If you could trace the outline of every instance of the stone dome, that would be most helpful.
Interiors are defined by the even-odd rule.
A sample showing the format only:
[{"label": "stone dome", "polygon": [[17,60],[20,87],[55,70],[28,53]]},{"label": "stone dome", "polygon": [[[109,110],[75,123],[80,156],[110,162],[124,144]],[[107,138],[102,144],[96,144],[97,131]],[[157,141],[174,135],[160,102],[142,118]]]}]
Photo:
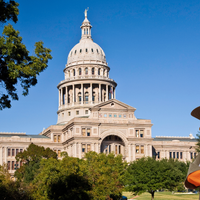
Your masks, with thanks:
[{"label": "stone dome", "polygon": [[105,54],[101,47],[97,44],[92,41],[93,40],[89,38],[87,39],[81,39],[79,43],[74,46],[69,53],[68,58],[68,63],[67,61],[68,66],[70,64],[83,62],[100,63],[107,64],[106,61]]},{"label": "stone dome", "polygon": [[68,57],[67,66],[78,64],[90,63],[95,64],[102,64],[107,65],[106,60],[105,54],[101,47],[98,44],[94,43],[91,37],[91,29],[92,27],[88,19],[87,18],[87,14],[86,12],[85,18],[81,26],[82,34],[80,42],[73,47],[69,53]]}]

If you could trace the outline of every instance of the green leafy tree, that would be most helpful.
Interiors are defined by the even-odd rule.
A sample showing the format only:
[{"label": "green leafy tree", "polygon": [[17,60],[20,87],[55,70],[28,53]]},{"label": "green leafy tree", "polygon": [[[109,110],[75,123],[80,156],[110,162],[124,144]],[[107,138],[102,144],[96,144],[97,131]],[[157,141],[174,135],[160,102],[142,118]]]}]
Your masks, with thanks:
[{"label": "green leafy tree", "polygon": [[181,171],[181,167],[177,167],[177,163],[175,161],[171,160],[164,159],[160,161],[149,157],[145,157],[133,162],[129,166],[127,170],[127,177],[126,188],[130,191],[134,192],[135,194],[139,194],[143,193],[147,191],[151,194],[151,199],[153,200],[154,198],[154,194],[156,190],[167,189],[171,191],[172,191],[182,183],[185,178],[185,174]]},{"label": "green leafy tree", "polygon": [[[50,54],[51,50],[47,48],[43,47],[43,42],[41,41],[35,43],[35,55],[30,56],[28,51],[25,46],[22,42],[22,37],[19,36],[19,32],[14,29],[12,25],[8,24],[7,26],[4,26],[3,34],[0,37],[0,84],[3,89],[4,87],[4,92],[0,92],[0,110],[11,107],[11,102],[10,98],[13,100],[18,100],[18,95],[16,91],[16,86],[18,82],[19,82],[23,90],[23,94],[24,96],[28,95],[29,89],[32,86],[36,85],[37,81],[37,76],[43,71],[47,68],[48,60],[53,58]],[[16,23],[18,19],[17,16],[19,13],[18,6],[19,4],[14,1],[9,1],[7,4],[4,0],[0,0],[0,22],[5,23],[7,20],[11,20]]]},{"label": "green leafy tree", "polygon": [[24,183],[28,183],[32,182],[40,167],[40,162],[43,158],[47,159],[52,158],[57,159],[57,154],[49,148],[45,148],[41,146],[36,145],[32,143],[33,144],[30,144],[28,148],[22,152],[18,153],[16,156],[16,160],[18,161],[22,161],[23,163],[23,164],[20,168],[16,170],[15,175],[15,176],[18,180],[19,181],[23,181]]},{"label": "green leafy tree", "polygon": [[33,191],[32,195],[34,199],[49,200],[53,200],[57,199],[64,200],[69,200],[73,199],[80,200],[84,199],[85,200],[91,200],[89,192],[92,189],[88,181],[85,177],[81,166],[83,161],[76,158],[66,156],[66,157],[61,160],[57,160],[52,158],[48,159],[43,159],[41,162],[41,166],[38,174],[35,178],[33,182]]},{"label": "green leafy tree", "polygon": [[90,151],[92,152],[87,153],[84,158],[85,162],[83,163],[85,166],[86,176],[92,186],[92,190],[90,192],[92,199],[96,200],[97,199],[101,200],[110,199],[114,199],[112,200],[118,199],[122,196],[123,182],[127,164],[126,162],[123,162],[122,157],[121,155],[116,156],[113,154],[109,154],[107,155],[103,153],[98,154],[95,152]]},{"label": "green leafy tree", "polygon": [[196,139],[197,141],[195,150],[197,150],[195,151],[199,153],[200,151],[200,133],[199,133],[197,134],[196,135]]}]

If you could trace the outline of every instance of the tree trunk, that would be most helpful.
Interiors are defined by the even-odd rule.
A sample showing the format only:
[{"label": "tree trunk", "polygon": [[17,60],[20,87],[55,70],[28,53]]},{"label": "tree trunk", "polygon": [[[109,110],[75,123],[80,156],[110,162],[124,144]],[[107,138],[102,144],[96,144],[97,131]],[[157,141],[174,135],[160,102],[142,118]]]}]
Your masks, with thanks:
[{"label": "tree trunk", "polygon": [[151,195],[151,200],[154,200],[154,195],[155,191],[152,191],[151,193],[152,197]]}]

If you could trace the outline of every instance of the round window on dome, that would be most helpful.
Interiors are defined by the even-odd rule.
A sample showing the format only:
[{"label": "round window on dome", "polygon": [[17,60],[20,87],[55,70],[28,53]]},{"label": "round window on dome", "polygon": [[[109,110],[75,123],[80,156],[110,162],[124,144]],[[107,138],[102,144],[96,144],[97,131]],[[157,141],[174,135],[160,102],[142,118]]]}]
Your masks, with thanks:
[{"label": "round window on dome", "polygon": [[80,54],[82,51],[82,49],[80,49]]},{"label": "round window on dome", "polygon": [[93,52],[93,47],[91,50],[92,54]]}]

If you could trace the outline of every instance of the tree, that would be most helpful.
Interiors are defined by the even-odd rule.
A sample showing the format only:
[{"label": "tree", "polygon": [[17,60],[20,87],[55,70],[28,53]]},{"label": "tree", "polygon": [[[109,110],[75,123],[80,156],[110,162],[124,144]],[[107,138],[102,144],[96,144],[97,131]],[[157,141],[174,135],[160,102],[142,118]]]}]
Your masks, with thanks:
[{"label": "tree", "polygon": [[[43,42],[41,41],[35,43],[35,55],[30,56],[28,51],[25,46],[22,42],[22,37],[19,36],[19,31],[17,31],[12,27],[13,26],[9,24],[4,27],[3,34],[0,38],[0,86],[4,89],[0,94],[0,110],[11,107],[11,102],[10,98],[13,100],[18,100],[18,95],[16,91],[16,85],[19,81],[23,91],[24,96],[28,95],[29,89],[32,86],[36,85],[37,81],[37,76],[43,71],[47,68],[48,59],[52,59],[52,56],[50,54],[51,50],[43,47]],[[4,0],[0,0],[0,22],[4,23],[8,20],[11,20],[16,23],[18,19],[16,18],[19,13],[18,6],[19,4],[14,1],[10,1],[6,4]]]},{"label": "tree", "polygon": [[196,137],[197,142],[195,150],[199,153],[200,151],[200,133],[196,134],[197,138]]},{"label": "tree", "polygon": [[86,176],[89,182],[92,186],[92,190],[90,192],[91,195],[93,200],[100,199],[114,199],[112,200],[119,199],[122,195],[122,193],[124,176],[126,169],[127,163],[122,161],[122,155],[115,156],[114,154],[109,154],[107,155],[103,153],[98,154],[95,152],[91,151],[85,155],[85,162],[83,163],[85,166]]},{"label": "tree", "polygon": [[149,157],[144,157],[130,164],[127,170],[127,177],[126,188],[130,191],[134,192],[135,194],[139,194],[143,193],[147,191],[151,194],[151,199],[153,200],[154,198],[154,194],[156,190],[167,189],[171,191],[173,190],[183,182],[185,178],[185,174],[183,174],[181,170],[177,167],[177,163],[176,163],[172,160],[170,160],[164,159],[160,161]]},{"label": "tree", "polygon": [[17,181],[22,181],[27,184],[33,181],[40,167],[40,162],[43,158],[47,159],[52,158],[57,159],[57,154],[49,148],[44,149],[46,148],[39,146],[38,146],[32,143],[33,144],[30,144],[28,148],[22,152],[18,153],[16,156],[16,160],[19,161],[23,162],[23,166],[16,170],[15,175],[15,177],[19,180]]}]

